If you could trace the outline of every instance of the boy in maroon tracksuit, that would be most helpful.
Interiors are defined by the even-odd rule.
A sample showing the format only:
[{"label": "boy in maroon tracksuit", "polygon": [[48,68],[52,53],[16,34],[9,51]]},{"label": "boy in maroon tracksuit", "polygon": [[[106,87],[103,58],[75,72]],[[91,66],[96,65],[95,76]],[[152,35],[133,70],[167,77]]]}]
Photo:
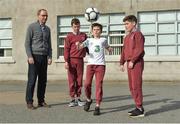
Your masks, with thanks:
[{"label": "boy in maroon tracksuit", "polygon": [[131,92],[131,95],[135,102],[136,108],[133,110],[128,112],[129,116],[132,117],[144,117],[143,99],[142,88],[142,77],[144,66],[144,62],[143,57],[145,53],[144,50],[144,37],[142,33],[136,28],[137,20],[137,18],[133,15],[129,15],[124,18],[123,21],[125,24],[125,28],[127,32],[127,34],[124,39],[124,45],[122,51],[120,62],[120,67],[121,71],[124,71],[124,63],[127,62],[127,67],[129,84],[129,88]]},{"label": "boy in maroon tracksuit", "polygon": [[102,37],[101,36],[102,31],[103,27],[101,24],[97,23],[93,23],[91,27],[92,28],[92,32],[93,38],[89,38],[85,41],[82,43],[77,42],[76,44],[78,49],[87,48],[89,49],[89,56],[86,71],[86,79],[84,89],[85,87],[85,94],[87,98],[86,101],[84,108],[85,111],[89,111],[90,107],[92,103],[92,97],[91,99],[92,91],[92,82],[94,75],[96,80],[95,82],[96,88],[95,92],[96,100],[96,105],[95,110],[93,114],[96,116],[101,114],[100,111],[100,106],[102,101],[103,93],[103,80],[105,73],[106,68],[105,61],[105,49],[109,51],[110,52],[112,52],[112,48],[108,45],[108,42],[106,38]]},{"label": "boy in maroon tracksuit", "polygon": [[65,69],[67,69],[68,73],[69,90],[71,99],[72,99],[70,103],[69,104],[70,107],[78,106],[82,106],[84,105],[84,101],[83,103],[80,98],[82,86],[83,73],[84,67],[84,63],[83,58],[84,58],[86,54],[86,50],[85,48],[81,50],[77,50],[75,43],[78,41],[79,42],[84,42],[82,41],[86,40],[87,36],[85,33],[80,32],[80,23],[79,19],[75,18],[74,17],[71,21],[72,30],[73,30],[72,32],[68,34],[65,40],[64,47],[64,55],[65,65]]}]

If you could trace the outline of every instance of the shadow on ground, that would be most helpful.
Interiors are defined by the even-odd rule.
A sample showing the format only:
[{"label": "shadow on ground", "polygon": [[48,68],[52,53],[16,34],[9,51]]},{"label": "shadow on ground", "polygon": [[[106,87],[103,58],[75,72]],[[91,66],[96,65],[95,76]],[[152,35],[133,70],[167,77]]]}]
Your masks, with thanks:
[{"label": "shadow on ground", "polygon": [[148,116],[161,113],[175,110],[180,109],[180,101],[170,101],[170,103],[168,104],[166,104],[157,109],[151,110],[147,112],[146,111],[146,116]]}]

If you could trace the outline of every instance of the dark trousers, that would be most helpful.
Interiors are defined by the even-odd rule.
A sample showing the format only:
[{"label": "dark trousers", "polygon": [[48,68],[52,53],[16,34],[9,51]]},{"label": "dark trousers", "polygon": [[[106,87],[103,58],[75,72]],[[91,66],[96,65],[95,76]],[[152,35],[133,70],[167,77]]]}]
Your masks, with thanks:
[{"label": "dark trousers", "polygon": [[34,64],[29,64],[28,73],[28,79],[26,91],[26,102],[29,103],[33,103],[33,100],[34,90],[35,87],[37,76],[38,78],[37,93],[38,103],[40,103],[44,102],[45,94],[47,79],[47,56],[43,55],[33,55],[34,60]]}]

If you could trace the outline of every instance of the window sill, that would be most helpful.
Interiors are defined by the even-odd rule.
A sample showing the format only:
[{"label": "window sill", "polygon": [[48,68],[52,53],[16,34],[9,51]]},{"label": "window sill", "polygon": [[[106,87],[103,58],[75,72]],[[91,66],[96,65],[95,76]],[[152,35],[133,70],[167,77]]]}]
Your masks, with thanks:
[{"label": "window sill", "polygon": [[[144,59],[145,62],[180,62],[180,56],[145,56]],[[107,63],[114,62],[119,62],[120,60],[120,55],[111,56],[107,56],[106,54],[106,61]],[[59,59],[55,60],[55,63],[64,63],[65,61],[64,62],[64,57],[62,56],[63,57],[59,57]],[[84,61],[87,62],[87,58],[89,57],[85,57]]]},{"label": "window sill", "polygon": [[[119,61],[119,57],[121,56],[117,55],[119,56],[106,56],[106,62],[110,62]],[[64,63],[65,61],[64,62],[64,58],[65,57],[61,56],[53,62],[58,63]],[[85,57],[84,60],[85,63],[87,63],[87,61],[88,57]]]},{"label": "window sill", "polygon": [[0,64],[15,64],[17,62],[11,57],[0,57]]},{"label": "window sill", "polygon": [[145,56],[144,59],[145,61],[150,62],[180,62],[180,56]]}]

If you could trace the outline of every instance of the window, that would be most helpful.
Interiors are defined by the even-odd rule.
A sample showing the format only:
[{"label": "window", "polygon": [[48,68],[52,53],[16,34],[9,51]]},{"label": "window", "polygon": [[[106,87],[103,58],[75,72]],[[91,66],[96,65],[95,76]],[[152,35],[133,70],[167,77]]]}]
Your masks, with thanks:
[{"label": "window", "polygon": [[3,57],[12,57],[12,23],[11,19],[0,19],[0,55],[1,59]]},{"label": "window", "polygon": [[[103,14],[105,15],[100,15],[100,17],[97,22],[98,22],[103,25],[103,29],[102,36],[107,38],[108,40],[109,45],[113,48],[113,52],[111,54],[107,53],[105,53],[109,56],[115,56],[120,55],[123,44],[123,37],[125,33],[125,31],[123,23],[123,19],[125,15],[123,14]],[[71,29],[71,25],[70,25],[72,17],[76,17],[80,20],[81,24],[81,32],[85,32],[88,36],[90,29],[90,23],[85,20],[84,16],[59,16],[57,19],[58,24],[57,28],[58,26],[58,54],[57,58],[59,58],[63,56],[64,46],[64,38],[66,37],[67,33],[72,31]]]},{"label": "window", "polygon": [[162,11],[158,12],[141,12],[138,14],[139,18],[139,27],[140,29],[143,33],[145,37],[145,49],[146,55],[152,56],[163,55],[168,55],[172,56],[175,55],[180,55],[180,15],[180,11]]}]

